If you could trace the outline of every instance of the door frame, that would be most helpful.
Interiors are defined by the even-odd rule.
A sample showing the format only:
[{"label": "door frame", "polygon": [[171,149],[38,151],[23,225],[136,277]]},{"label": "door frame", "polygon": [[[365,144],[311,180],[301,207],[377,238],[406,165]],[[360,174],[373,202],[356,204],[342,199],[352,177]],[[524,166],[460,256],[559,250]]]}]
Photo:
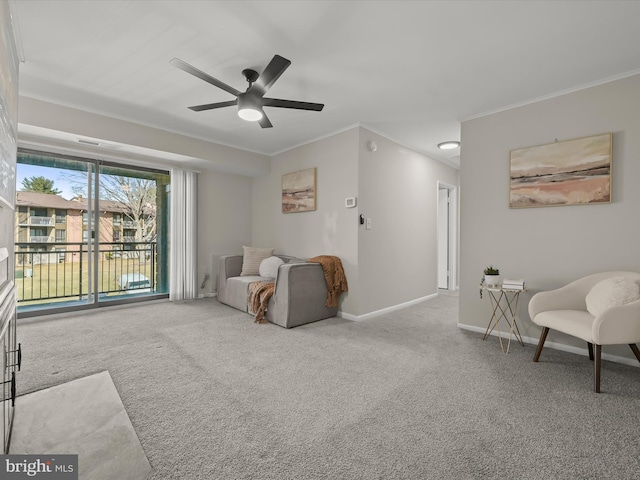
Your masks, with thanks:
[{"label": "door frame", "polygon": [[[448,263],[447,267],[448,275],[447,290],[458,290],[458,258],[459,254],[458,249],[458,186],[437,180],[437,229],[440,229],[440,201],[439,192],[444,189],[448,191],[449,208],[448,209],[448,232],[447,230]],[[436,281],[437,283],[438,272],[436,270]],[[438,261],[438,269],[441,267]]]},{"label": "door frame", "polygon": [[[166,285],[166,292],[157,292],[142,296],[124,296],[107,301],[100,301],[98,287],[101,273],[98,267],[100,258],[100,226],[101,222],[100,213],[100,176],[102,167],[112,167],[120,169],[151,173],[158,173],[170,177],[171,173],[163,169],[130,165],[118,162],[48,151],[35,150],[28,148],[18,148],[18,164],[21,154],[46,157],[83,163],[87,165],[87,226],[86,255],[91,261],[87,262],[87,285],[86,302],[56,306],[54,302],[47,303],[45,308],[36,308],[18,311],[17,315],[18,319],[73,312],[90,309],[145,302],[151,300],[164,299],[169,297],[168,289],[167,266],[157,267],[163,269],[164,274],[160,278]],[[163,210],[165,230],[170,222],[168,207],[168,189],[164,201]],[[168,238],[163,237],[164,252],[163,261],[168,263]],[[64,165],[53,167],[63,169]],[[78,253],[82,256],[82,247]],[[158,281],[157,286],[163,285]],[[162,235],[168,235],[168,231]],[[81,291],[79,295],[84,296]]]}]

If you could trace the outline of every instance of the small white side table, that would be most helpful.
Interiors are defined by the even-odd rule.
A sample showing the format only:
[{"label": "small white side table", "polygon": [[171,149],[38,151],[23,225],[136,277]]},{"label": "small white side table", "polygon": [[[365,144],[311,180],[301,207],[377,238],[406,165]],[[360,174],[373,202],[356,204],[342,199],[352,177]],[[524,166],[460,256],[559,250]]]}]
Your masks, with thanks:
[{"label": "small white side table", "polygon": [[[500,344],[503,353],[509,353],[510,345],[512,336],[516,336],[515,337],[523,348],[525,346],[516,321],[516,316],[520,293],[527,290],[523,289],[517,289],[503,288],[501,285],[489,286],[483,281],[480,286],[480,293],[487,292],[490,299],[492,311],[491,318],[483,337],[483,341],[491,334],[494,329],[497,330]],[[507,323],[509,328],[509,334],[506,351],[503,344],[501,331],[499,325],[500,319],[504,319]]]}]

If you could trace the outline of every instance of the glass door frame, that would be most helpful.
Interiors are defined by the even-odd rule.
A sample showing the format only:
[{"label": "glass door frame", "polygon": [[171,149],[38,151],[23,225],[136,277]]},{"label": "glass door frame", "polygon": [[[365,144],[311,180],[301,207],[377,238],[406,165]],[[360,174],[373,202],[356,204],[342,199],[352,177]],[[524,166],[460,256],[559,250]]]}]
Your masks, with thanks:
[{"label": "glass door frame", "polygon": [[[21,154],[34,155],[56,159],[83,162],[87,165],[87,257],[88,261],[86,302],[79,302],[72,305],[56,306],[53,302],[47,307],[18,311],[18,319],[112,306],[144,302],[152,300],[165,299],[169,297],[169,291],[152,293],[141,296],[121,296],[108,300],[101,300],[99,295],[100,273],[100,243],[100,174],[101,167],[111,167],[135,172],[136,171],[154,174],[167,175],[170,184],[170,172],[166,170],[135,166],[131,166],[116,162],[24,148],[18,148],[18,164]],[[168,203],[168,198],[165,200],[164,223],[168,225],[169,220]],[[168,257],[168,238],[162,240],[164,246],[161,251]],[[168,279],[160,279],[154,284],[161,287],[168,284]],[[168,268],[159,266],[156,270],[162,270],[165,276],[168,272]],[[158,229],[158,244],[161,232],[169,232],[165,226],[162,230]],[[82,258],[84,245],[78,253]],[[161,258],[164,263],[168,264],[168,258]],[[160,184],[155,188],[166,187],[166,184]],[[166,188],[166,196],[168,197],[170,189]],[[80,297],[86,295],[79,291]]]}]

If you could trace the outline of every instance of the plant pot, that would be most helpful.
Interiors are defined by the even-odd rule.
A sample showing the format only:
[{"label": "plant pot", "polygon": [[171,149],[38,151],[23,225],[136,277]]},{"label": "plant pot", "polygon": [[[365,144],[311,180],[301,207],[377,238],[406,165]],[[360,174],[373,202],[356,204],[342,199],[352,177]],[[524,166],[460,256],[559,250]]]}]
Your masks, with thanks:
[{"label": "plant pot", "polygon": [[488,286],[495,286],[499,285],[500,281],[500,275],[489,275],[485,274],[484,276],[485,282]]}]

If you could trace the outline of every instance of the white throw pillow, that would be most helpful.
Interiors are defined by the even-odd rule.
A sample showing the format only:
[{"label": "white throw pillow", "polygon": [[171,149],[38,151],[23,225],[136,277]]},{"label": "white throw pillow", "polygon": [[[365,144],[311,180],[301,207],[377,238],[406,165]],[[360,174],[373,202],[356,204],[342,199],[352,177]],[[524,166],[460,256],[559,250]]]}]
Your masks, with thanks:
[{"label": "white throw pillow", "polygon": [[259,270],[259,275],[263,277],[274,278],[274,280],[277,276],[278,269],[280,265],[284,264],[284,261],[280,258],[276,256],[272,256],[263,260],[260,265]]},{"label": "white throw pillow", "polygon": [[591,315],[598,316],[611,307],[620,306],[631,302],[640,299],[640,287],[636,281],[620,276],[616,276],[603,280],[594,285],[586,297],[586,303],[587,309]]},{"label": "white throw pillow", "polygon": [[255,276],[259,275],[259,268],[262,261],[267,258],[273,255],[274,248],[259,248],[243,246],[243,261],[241,273],[241,276]]}]

